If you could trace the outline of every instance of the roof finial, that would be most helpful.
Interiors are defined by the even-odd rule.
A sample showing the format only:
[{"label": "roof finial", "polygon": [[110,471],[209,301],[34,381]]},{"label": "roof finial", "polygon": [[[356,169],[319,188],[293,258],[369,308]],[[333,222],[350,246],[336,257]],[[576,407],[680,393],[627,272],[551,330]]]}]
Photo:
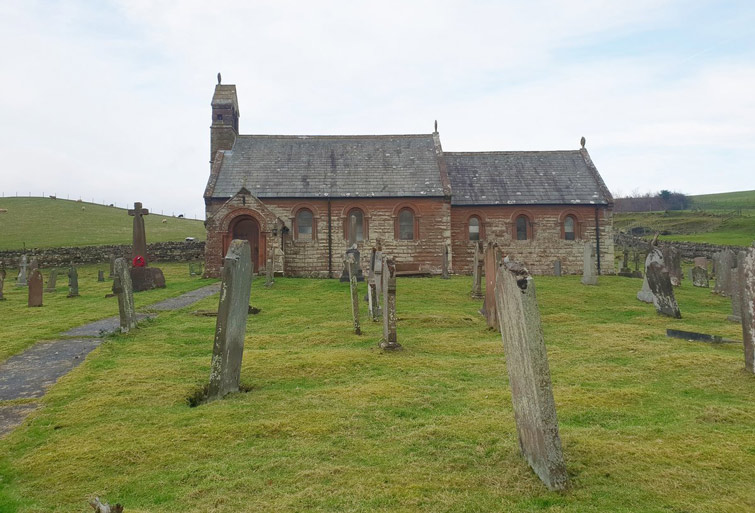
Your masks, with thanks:
[{"label": "roof finial", "polygon": [[221,74],[219,71],[217,75],[218,85],[222,84],[221,83]]},{"label": "roof finial", "polygon": [[586,148],[585,147],[586,142],[586,138],[583,136],[582,135],[580,142],[582,149]]},{"label": "roof finial", "polygon": [[438,131],[438,123],[437,118],[434,123],[434,132],[437,133]]}]

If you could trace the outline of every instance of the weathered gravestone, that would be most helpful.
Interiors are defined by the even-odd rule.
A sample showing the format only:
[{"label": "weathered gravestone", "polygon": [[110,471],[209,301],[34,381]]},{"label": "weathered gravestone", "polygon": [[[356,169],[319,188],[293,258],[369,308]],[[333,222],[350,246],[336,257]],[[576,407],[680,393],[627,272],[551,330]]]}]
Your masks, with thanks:
[{"label": "weathered gravestone", "polygon": [[444,279],[449,279],[449,249],[448,244],[444,244],[443,251],[442,269],[442,273],[441,278]]},{"label": "weathered gravestone", "polygon": [[43,304],[43,280],[41,272],[37,269],[33,269],[30,275],[28,283],[28,307],[41,307]]},{"label": "weathered gravestone", "polygon": [[707,257],[701,256],[703,257],[695,257],[693,258],[694,266],[697,267],[702,268],[707,270],[708,266],[708,261]]},{"label": "weathered gravestone", "polygon": [[361,335],[361,332],[359,316],[359,302],[356,275],[356,263],[354,262],[354,258],[352,254],[346,254],[345,261],[349,275],[350,289],[350,297],[352,310],[353,324],[355,334]]},{"label": "weathered gravestone", "polygon": [[112,289],[113,293],[117,295],[118,301],[120,325],[120,329],[122,333],[127,333],[132,329],[137,328],[137,320],[133,295],[133,286],[131,281],[129,265],[124,258],[117,258],[114,262],[114,272]]},{"label": "weathered gravestone", "polygon": [[647,273],[649,265],[654,262],[663,264],[663,254],[659,249],[653,248],[648,253],[645,260],[645,275],[641,289],[637,294],[637,299],[647,303],[654,303],[654,295],[652,290],[649,285]]},{"label": "weathered gravestone", "polygon": [[736,266],[736,256],[732,250],[727,249],[716,254],[718,258],[715,259],[715,284],[713,292],[723,296],[731,296],[732,269]]},{"label": "weathered gravestone", "polygon": [[76,267],[72,264],[69,269],[67,274],[69,279],[68,283],[69,291],[67,297],[79,297],[78,282],[78,275]]},{"label": "weathered gravestone", "polygon": [[34,259],[33,257],[29,266],[29,274],[35,270],[39,269],[39,265],[38,260],[36,257]]},{"label": "weathered gravestone", "polygon": [[533,280],[526,268],[518,263],[506,262],[497,270],[496,295],[497,309],[510,385],[513,406],[519,441],[520,450],[532,469],[550,490],[564,490],[568,485],[568,478],[559,435],[558,424],[546,350]]},{"label": "weathered gravestone", "polygon": [[644,273],[643,272],[639,270],[639,267],[641,256],[639,251],[634,251],[633,254],[634,265],[634,269],[632,272],[632,277],[638,278],[642,278],[644,277]]},{"label": "weathered gravestone", "polygon": [[738,268],[738,274],[741,285],[741,317],[743,336],[745,367],[748,372],[755,373],[755,246],[747,249],[741,265]]},{"label": "weathered gravestone", "polygon": [[668,271],[672,286],[679,287],[683,278],[683,275],[681,263],[681,253],[673,246],[667,244],[667,245],[662,246],[663,259],[665,267]]},{"label": "weathered gravestone", "polygon": [[484,297],[482,293],[482,279],[484,262],[483,257],[483,241],[478,241],[474,247],[473,276],[473,283],[471,293],[471,297],[474,299],[481,299]]},{"label": "weathered gravestone", "polygon": [[497,274],[497,270],[501,262],[501,254],[497,244],[492,242],[489,242],[485,251],[484,259],[486,287],[485,292],[485,297],[481,313],[485,317],[488,328],[499,330],[496,308],[495,290]]},{"label": "weathered gravestone", "polygon": [[587,243],[584,245],[583,264],[583,276],[580,282],[585,285],[598,285],[598,279],[595,266],[595,251],[592,244]]},{"label": "weathered gravestone", "polygon": [[[647,268],[646,273],[647,281],[653,295],[653,302],[657,312],[663,315],[679,319],[681,315],[678,305],[675,298],[668,269],[662,264],[663,258],[661,254],[657,259],[651,261]],[[651,253],[657,252],[660,254],[660,250],[655,249]]]},{"label": "weathered gravestone", "polygon": [[4,266],[5,265],[0,265],[0,300],[5,300],[3,291],[4,287],[5,280],[7,275],[7,272]]},{"label": "weathered gravestone", "polygon": [[[345,252],[352,255],[356,263],[357,277],[357,281],[361,282],[365,280],[360,265],[360,253],[357,247],[357,220],[355,215],[350,216],[349,237],[349,249]],[[344,260],[344,266],[342,274],[340,278],[340,282],[349,282],[349,266]]]},{"label": "weathered gravestone", "polygon": [[203,272],[203,264],[200,260],[196,262],[190,262],[189,265],[189,275],[192,276],[201,276]]},{"label": "weathered gravestone", "polygon": [[403,348],[397,341],[396,291],[396,271],[393,259],[384,257],[383,262],[382,276],[383,280],[383,337],[380,343],[380,347],[385,350],[397,350]]},{"label": "weathered gravestone", "polygon": [[252,268],[251,253],[248,240],[237,240],[232,241],[225,257],[221,275],[222,279],[209,383],[207,397],[209,401],[221,398],[227,394],[239,390],[241,367],[252,280]]},{"label": "weathered gravestone", "polygon": [[619,276],[628,277],[632,277],[633,275],[631,270],[629,267],[629,252],[628,248],[624,248],[623,253],[622,266],[618,274]]},{"label": "weathered gravestone", "polygon": [[105,280],[104,271],[102,270],[98,270],[98,282],[104,282]]},{"label": "weathered gravestone", "polygon": [[693,266],[690,271],[691,280],[694,287],[703,287],[708,288],[709,284],[708,273],[706,268],[699,267],[697,266]]},{"label": "weathered gravestone", "polygon": [[56,292],[56,286],[58,270],[54,268],[50,270],[47,284],[43,292],[52,293]]},{"label": "weathered gravestone", "polygon": [[148,209],[142,208],[142,203],[136,202],[133,209],[127,211],[129,215],[134,217],[133,226],[133,235],[132,256],[135,266],[131,268],[130,272],[134,290],[135,292],[165,287],[165,280],[163,272],[158,268],[148,266],[148,261],[146,239],[146,234],[143,216],[150,214]]},{"label": "weathered gravestone", "polygon": [[377,293],[377,289],[375,267],[375,263],[377,250],[374,246],[371,252],[368,276],[368,295],[369,315],[373,322],[377,322],[379,315],[379,299]]},{"label": "weathered gravestone", "polygon": [[17,277],[16,284],[17,288],[18,287],[28,286],[27,279],[27,270],[28,262],[27,257],[24,253],[21,258],[19,266],[19,273]]},{"label": "weathered gravestone", "polygon": [[272,287],[274,283],[274,258],[273,251],[271,251],[267,262],[266,269],[266,281],[264,287],[268,288]]},{"label": "weathered gravestone", "polygon": [[[382,246],[378,245],[376,249],[373,268],[375,273],[375,295],[377,302],[376,313],[379,317],[382,313],[382,299],[384,295],[383,284],[383,271],[384,257],[382,251]],[[373,316],[373,320],[377,320]]]},{"label": "weathered gravestone", "polygon": [[562,275],[562,265],[561,261],[557,259],[553,263],[554,272],[554,276],[559,277],[563,276]]},{"label": "weathered gravestone", "polygon": [[741,300],[743,283],[741,282],[742,276],[740,276],[739,270],[743,264],[746,255],[744,251],[737,252],[737,266],[732,271],[731,288],[731,299],[732,313],[726,318],[732,322],[741,323],[741,310],[742,304]]},{"label": "weathered gravestone", "polygon": [[113,279],[114,277],[114,265],[116,257],[114,254],[110,254],[109,257],[109,279]]}]

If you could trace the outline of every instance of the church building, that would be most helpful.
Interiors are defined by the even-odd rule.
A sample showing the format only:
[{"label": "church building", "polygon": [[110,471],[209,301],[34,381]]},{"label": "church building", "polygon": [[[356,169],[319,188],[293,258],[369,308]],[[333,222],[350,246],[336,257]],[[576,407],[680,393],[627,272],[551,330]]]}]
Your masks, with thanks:
[{"label": "church building", "polygon": [[535,274],[552,274],[554,261],[560,259],[563,273],[582,273],[584,244],[593,245],[604,273],[613,273],[614,252],[612,226],[613,199],[584,146],[575,150],[541,151],[443,152],[438,132],[408,135],[239,135],[239,106],[235,86],[217,83],[212,100],[210,174],[205,191],[207,240],[205,275],[219,277],[222,260],[232,239],[247,239],[251,246],[255,272],[264,271],[268,265],[287,276],[340,277],[344,253],[354,241],[360,251],[364,269],[372,248],[379,244],[405,274],[441,274],[444,250],[448,247],[450,273],[471,273],[476,241],[496,241],[505,255],[522,262]]}]

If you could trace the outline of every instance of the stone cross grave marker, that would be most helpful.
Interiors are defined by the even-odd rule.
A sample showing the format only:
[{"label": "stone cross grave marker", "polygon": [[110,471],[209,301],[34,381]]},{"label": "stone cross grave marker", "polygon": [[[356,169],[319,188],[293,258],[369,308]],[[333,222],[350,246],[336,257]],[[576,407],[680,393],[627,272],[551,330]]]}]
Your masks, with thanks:
[{"label": "stone cross grave marker", "polygon": [[583,261],[583,276],[580,282],[585,285],[598,285],[598,279],[595,268],[595,251],[591,243],[586,243],[584,246]]},{"label": "stone cross grave marker", "polygon": [[485,297],[482,312],[485,317],[488,328],[499,330],[498,319],[496,311],[495,286],[496,286],[497,270],[501,261],[501,254],[497,244],[490,241],[485,250],[484,261],[486,286],[485,293]]},{"label": "stone cross grave marker", "polygon": [[709,281],[707,269],[702,267],[694,266],[690,269],[691,280],[694,287],[700,287],[709,288]]},{"label": "stone cross grave marker", "polygon": [[98,270],[98,282],[104,282],[105,280],[104,271],[102,270]]},{"label": "stone cross grave marker", "polygon": [[379,312],[376,277],[375,268],[376,255],[377,251],[374,246],[371,251],[370,261],[368,275],[368,297],[369,315],[373,322],[377,321],[379,316]]},{"label": "stone cross grave marker", "polygon": [[133,224],[133,234],[132,259],[140,256],[144,259],[145,267],[147,264],[147,247],[145,226],[143,216],[150,214],[147,208],[142,208],[142,202],[135,202],[134,209],[128,209],[128,215],[134,217]]},{"label": "stone cross grave marker", "polygon": [[32,270],[28,282],[28,307],[39,307],[43,306],[43,280],[42,275],[38,268]]},{"label": "stone cross grave marker", "polygon": [[56,286],[58,270],[54,268],[50,270],[47,285],[43,292],[52,293],[56,292]]},{"label": "stone cross grave marker", "polygon": [[[357,236],[357,225],[356,227],[357,220],[355,215],[351,215],[349,219],[349,249],[347,249],[345,253],[353,255],[356,267],[356,275],[359,282],[364,281],[364,277],[360,265],[360,255],[356,238]],[[340,281],[343,282],[348,282],[349,280],[348,270],[349,266],[344,259],[344,266]]]},{"label": "stone cross grave marker", "polygon": [[221,278],[222,278],[208,392],[207,401],[219,399],[228,394],[239,391],[241,367],[252,280],[252,271],[251,252],[248,240],[232,240],[224,261]]},{"label": "stone cross grave marker", "polygon": [[383,261],[382,280],[383,278],[383,337],[379,346],[385,350],[397,350],[403,348],[397,341],[396,291],[396,271],[393,259],[385,257]]},{"label": "stone cross grave marker", "polygon": [[669,273],[670,278],[672,285],[676,287],[681,286],[681,282],[683,278],[683,275],[681,263],[681,254],[679,250],[673,246],[669,245],[664,245],[662,249],[664,264]]},{"label": "stone cross grave marker", "polygon": [[118,301],[120,325],[120,329],[122,333],[127,333],[132,329],[137,328],[137,320],[133,295],[133,287],[131,279],[129,265],[125,258],[117,258],[114,262],[114,272],[112,289],[113,293],[117,295]]},{"label": "stone cross grave marker", "polygon": [[382,248],[379,244],[376,250],[373,268],[375,275],[375,297],[377,305],[374,312],[373,320],[377,321],[382,312],[382,308],[379,306],[382,304],[381,299],[384,295],[383,284],[383,265],[384,257],[382,252]]},{"label": "stone cross grave marker", "polygon": [[739,281],[741,282],[741,293],[740,297],[741,305],[741,319],[743,335],[745,367],[748,372],[755,373],[755,247],[750,247],[747,250],[741,264],[738,268]]},{"label": "stone cross grave marker", "polygon": [[19,267],[19,273],[17,277],[16,284],[17,287],[23,287],[28,285],[27,280],[27,270],[28,262],[26,254],[22,255]]},{"label": "stone cross grave marker", "polygon": [[78,276],[76,267],[72,263],[67,274],[69,279],[68,284],[69,288],[69,292],[67,297],[79,297]]},{"label": "stone cross grave marker", "polygon": [[554,274],[554,276],[559,277],[563,276],[562,275],[562,264],[560,259],[558,259],[553,262]]},{"label": "stone cross grave marker", "polygon": [[737,253],[737,266],[732,271],[732,276],[730,289],[731,291],[731,301],[732,313],[726,318],[732,322],[741,323],[741,312],[742,303],[741,298],[743,285],[739,270],[744,263],[746,253],[742,251]]},{"label": "stone cross grave marker", "polygon": [[624,246],[623,253],[622,266],[618,274],[619,276],[628,277],[632,277],[632,272],[629,266],[629,249]]},{"label": "stone cross grave marker", "polygon": [[665,265],[662,253],[660,249],[656,248],[650,252],[655,255],[647,267],[646,272],[647,283],[653,295],[653,303],[658,313],[664,315],[674,318],[681,319],[681,314],[675,298],[669,272]]},{"label": "stone cross grave marker", "polygon": [[513,262],[505,262],[497,271],[495,296],[511,391],[515,420],[518,434],[520,450],[532,469],[550,490],[564,490],[568,485],[568,477],[563,457],[546,349],[535,291],[534,281],[524,266]]},{"label": "stone cross grave marker", "polygon": [[442,271],[441,278],[444,279],[449,279],[449,249],[448,244],[444,244],[443,249]]},{"label": "stone cross grave marker", "polygon": [[5,300],[3,291],[4,287],[5,280],[7,275],[7,271],[1,261],[0,264],[0,300]]},{"label": "stone cross grave marker", "polygon": [[633,253],[634,265],[634,269],[632,272],[632,276],[636,278],[643,278],[644,276],[644,272],[639,270],[640,261],[641,257],[640,252],[635,250]]},{"label": "stone cross grave marker", "polygon": [[483,241],[478,241],[474,246],[473,277],[473,281],[471,293],[471,297],[474,299],[483,299],[482,288],[482,279],[484,262],[483,259]]},{"label": "stone cross grave marker", "polygon": [[361,335],[360,321],[359,316],[359,303],[355,264],[353,254],[347,254],[345,256],[345,263],[349,274],[350,292],[350,297],[353,321],[354,334]]}]

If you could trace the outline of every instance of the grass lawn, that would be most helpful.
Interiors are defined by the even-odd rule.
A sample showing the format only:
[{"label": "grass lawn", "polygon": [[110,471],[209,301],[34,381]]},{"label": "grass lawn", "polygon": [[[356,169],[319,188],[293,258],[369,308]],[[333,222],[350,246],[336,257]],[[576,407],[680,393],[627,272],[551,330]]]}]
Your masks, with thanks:
[{"label": "grass lawn", "polygon": [[[684,319],[674,320],[658,316],[652,307],[634,299],[641,280],[603,276],[599,287],[580,286],[578,276],[536,278],[564,451],[573,488],[564,493],[548,492],[520,456],[500,335],[486,329],[477,302],[468,297],[472,278],[398,279],[398,335],[404,351],[388,354],[377,349],[381,326],[362,318],[363,336],[352,334],[347,284],[331,280],[278,279],[273,289],[263,288],[264,277],[254,281],[251,304],[263,310],[249,319],[241,380],[252,390],[191,409],[185,399],[208,380],[215,319],[191,315],[192,310],[217,308],[217,295],[175,313],[167,311],[138,331],[110,338],[48,392],[38,409],[19,428],[0,441],[0,511],[45,512],[89,511],[86,500],[96,495],[125,505],[126,512],[325,512],[423,511],[428,512],[738,512],[755,510],[755,376],[745,372],[741,345],[712,345],[665,338],[666,327],[711,333],[741,339],[741,328],[726,321],[730,302],[686,282],[676,291]],[[26,323],[24,315],[3,316],[6,332],[22,337]],[[49,322],[64,330],[70,311],[63,307]]]},{"label": "grass lawn", "polygon": [[[0,214],[0,250],[22,249],[25,243],[27,248],[44,248],[68,246],[85,246],[119,244],[131,244],[132,240],[133,218],[127,215],[127,209],[106,206],[85,202],[72,201],[61,199],[12,197],[14,198],[0,198],[0,208],[8,211]],[[202,221],[164,216],[153,213],[144,217],[148,243],[156,242],[181,241],[190,236],[203,241],[207,235]]]}]

